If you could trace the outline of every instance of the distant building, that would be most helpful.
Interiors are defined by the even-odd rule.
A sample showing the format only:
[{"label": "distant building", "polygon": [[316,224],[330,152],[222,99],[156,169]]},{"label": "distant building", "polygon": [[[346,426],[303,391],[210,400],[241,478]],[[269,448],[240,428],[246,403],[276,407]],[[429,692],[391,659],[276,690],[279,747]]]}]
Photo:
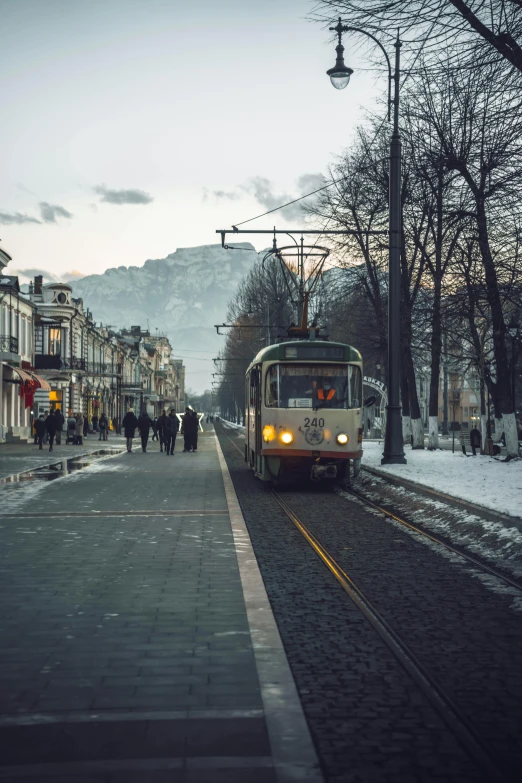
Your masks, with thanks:
[{"label": "distant building", "polygon": [[18,277],[4,274],[3,270],[12,258],[0,248],[0,442],[26,440],[31,436],[33,406],[35,395],[42,392],[48,395],[48,387],[45,381],[33,371],[33,320],[35,307],[21,294]]}]

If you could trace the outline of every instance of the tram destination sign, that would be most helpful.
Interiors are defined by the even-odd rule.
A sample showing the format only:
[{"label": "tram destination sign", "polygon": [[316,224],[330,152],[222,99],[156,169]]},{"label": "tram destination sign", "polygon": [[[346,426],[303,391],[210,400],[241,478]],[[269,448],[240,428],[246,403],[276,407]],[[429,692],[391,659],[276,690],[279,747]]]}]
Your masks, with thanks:
[{"label": "tram destination sign", "polygon": [[285,347],[285,358],[292,359],[324,359],[329,360],[336,359],[343,360],[344,356],[344,349],[341,347],[322,345],[309,345],[289,346]]}]

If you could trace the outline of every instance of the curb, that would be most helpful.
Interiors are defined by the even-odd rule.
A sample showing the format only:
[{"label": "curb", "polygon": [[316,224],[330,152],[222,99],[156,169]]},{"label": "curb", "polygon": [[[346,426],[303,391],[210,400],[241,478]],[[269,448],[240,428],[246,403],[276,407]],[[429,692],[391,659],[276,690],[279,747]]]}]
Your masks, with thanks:
[{"label": "curb", "polygon": [[404,478],[400,478],[378,470],[374,468],[363,465],[362,470],[370,474],[383,479],[393,485],[401,487],[410,491],[424,496],[430,499],[440,501],[464,511],[478,516],[489,521],[495,522],[507,527],[515,528],[522,532],[522,518],[509,516],[500,512],[496,512],[483,506],[458,498],[427,487]]}]

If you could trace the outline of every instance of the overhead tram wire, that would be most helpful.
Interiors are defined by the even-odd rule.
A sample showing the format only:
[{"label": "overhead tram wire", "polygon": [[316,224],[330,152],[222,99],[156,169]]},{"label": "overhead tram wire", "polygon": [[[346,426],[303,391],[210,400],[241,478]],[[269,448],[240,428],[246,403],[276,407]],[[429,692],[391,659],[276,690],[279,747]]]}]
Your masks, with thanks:
[{"label": "overhead tram wire", "polygon": [[[350,175],[349,174],[344,177],[332,180],[325,185],[311,192],[256,216],[248,219],[241,222],[232,224],[232,228],[236,229],[241,226],[294,204],[344,181],[348,179]],[[423,41],[421,46],[417,52],[412,64],[404,75],[400,88],[401,89],[412,72],[414,67],[424,48],[437,22],[442,11],[442,7],[438,15],[432,24]],[[387,119],[386,118],[381,121],[370,143],[365,149],[363,159],[368,156],[380,133]],[[334,212],[327,220],[327,224],[335,218],[338,207],[335,207]],[[321,235],[320,233],[315,239],[314,247]],[[323,231],[326,231],[326,227],[323,227]]]}]

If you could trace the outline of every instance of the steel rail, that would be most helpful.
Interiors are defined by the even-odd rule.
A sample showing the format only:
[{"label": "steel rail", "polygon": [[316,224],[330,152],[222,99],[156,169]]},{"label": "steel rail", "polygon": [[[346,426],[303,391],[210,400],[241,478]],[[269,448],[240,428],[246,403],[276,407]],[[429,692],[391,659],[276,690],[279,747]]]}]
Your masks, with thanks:
[{"label": "steel rail", "polygon": [[492,779],[499,782],[508,780],[501,766],[498,765],[493,755],[486,751],[484,742],[472,725],[450,697],[424,667],[405,641],[393,629],[354,581],[342,568],[328,551],[299,518],[277,492],[272,489],[272,495],[278,504],[321,559],[402,666],[468,753],[481,769],[487,770]]},{"label": "steel rail", "polygon": [[[437,536],[422,529],[380,506],[354,490],[342,490],[355,497],[359,500],[405,527],[435,543],[472,564],[475,567],[505,583],[505,584],[522,592],[522,584],[509,577],[494,567],[489,565],[460,549],[456,548]],[[224,434],[244,457],[243,453],[241,450],[225,432]]]},{"label": "steel rail", "polygon": [[492,566],[486,564],[475,557],[447,543],[447,542],[433,534],[428,532],[405,520],[388,510],[380,506],[363,495],[352,489],[342,491],[355,497],[362,502],[385,515],[405,527],[435,543],[456,555],[468,561],[475,567],[500,580],[509,586],[522,592],[522,584],[514,580]]},{"label": "steel rail", "polygon": [[[275,490],[271,488],[271,493],[279,506],[327,567],[399,662],[474,761],[499,783],[508,781],[505,772],[495,759],[493,754],[485,750],[485,744],[472,725],[450,697],[425,668],[407,644],[389,624],[354,581],[342,568],[328,551],[299,518],[286,502]],[[368,503],[394,519],[417,531],[415,527],[370,502]],[[471,558],[478,566],[499,577],[506,578]],[[224,434],[243,457],[242,451],[228,434]],[[352,492],[354,496],[366,503],[366,499]],[[457,554],[463,556],[458,550],[452,550]],[[447,546],[444,542],[435,541]],[[522,588],[513,582],[518,589]],[[418,530],[422,534],[432,537]]]}]

